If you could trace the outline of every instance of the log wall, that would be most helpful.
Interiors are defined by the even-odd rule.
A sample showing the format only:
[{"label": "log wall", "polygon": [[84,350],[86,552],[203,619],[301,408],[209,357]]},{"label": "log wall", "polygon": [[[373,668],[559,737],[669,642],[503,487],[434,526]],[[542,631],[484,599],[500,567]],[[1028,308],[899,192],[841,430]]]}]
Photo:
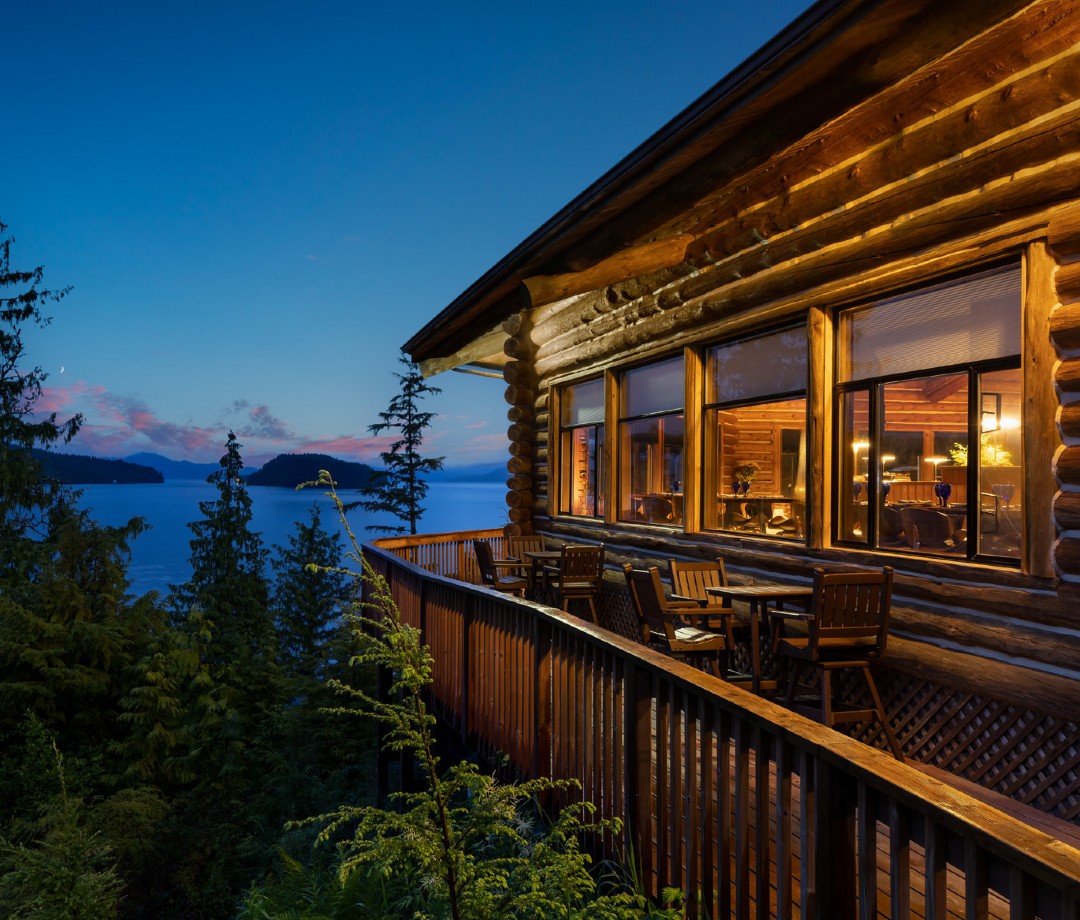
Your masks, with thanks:
[{"label": "log wall", "polygon": [[[1016,685],[1030,688],[1051,672],[1080,689],[1080,188],[1080,2],[1043,0],[1024,4],[1001,21],[932,58],[859,104],[754,161],[723,148],[658,189],[617,226],[628,253],[626,260],[525,282],[533,303],[510,330],[511,474],[531,477],[512,488],[520,533],[531,527],[560,539],[604,540],[615,554],[640,562],[724,554],[736,578],[799,579],[813,565],[897,566],[906,601],[897,614],[896,631],[918,647],[969,653],[1018,669]],[[1009,259],[1024,264],[1024,381],[1025,547],[1021,570],[830,546],[832,318],[837,309]],[[558,470],[553,404],[560,386],[605,372],[612,383],[625,366],[801,320],[807,322],[811,350],[807,473],[811,493],[807,544],[617,523],[615,464],[608,459],[607,521],[558,518],[554,501]],[[936,405],[938,414],[955,413],[961,430],[964,410],[949,396]],[[636,277],[621,277],[617,266],[637,265]],[[587,267],[587,243],[580,244],[577,263]],[[607,431],[607,451],[615,451],[616,432]],[[1014,639],[1025,636],[1022,655]]]}]

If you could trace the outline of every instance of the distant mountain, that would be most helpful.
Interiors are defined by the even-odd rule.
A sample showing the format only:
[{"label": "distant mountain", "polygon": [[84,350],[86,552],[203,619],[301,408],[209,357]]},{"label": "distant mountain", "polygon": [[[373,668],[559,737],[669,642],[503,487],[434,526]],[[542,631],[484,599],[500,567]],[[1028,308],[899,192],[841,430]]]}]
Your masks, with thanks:
[{"label": "distant mountain", "polygon": [[374,470],[366,464],[340,460],[324,454],[281,454],[245,478],[249,485],[286,487],[293,488],[302,483],[316,480],[320,470],[327,470],[337,484],[338,489],[354,489],[367,487]]},{"label": "distant mountain", "polygon": [[124,457],[126,461],[150,467],[158,471],[168,480],[196,480],[205,481],[208,476],[219,469],[219,463],[195,463],[188,461],[176,461],[155,453],[147,452],[140,452]]},{"label": "distant mountain", "polygon": [[502,482],[507,478],[508,474],[505,463],[495,464],[477,464],[465,466],[445,468],[428,476],[429,481],[436,482]]},{"label": "distant mountain", "polygon": [[161,472],[148,466],[117,459],[104,459],[81,455],[62,454],[35,449],[34,454],[41,462],[48,476],[66,484],[78,485],[103,484],[162,483],[164,478]]}]

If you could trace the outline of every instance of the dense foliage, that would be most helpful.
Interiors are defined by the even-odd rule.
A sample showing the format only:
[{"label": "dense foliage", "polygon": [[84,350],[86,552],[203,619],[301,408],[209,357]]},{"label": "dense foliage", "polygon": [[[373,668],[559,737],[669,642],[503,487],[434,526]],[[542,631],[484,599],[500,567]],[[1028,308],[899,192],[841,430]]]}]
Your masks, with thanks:
[{"label": "dense foliage", "polygon": [[305,566],[313,561],[334,565],[339,546],[322,530],[316,514],[298,533],[269,576],[266,548],[251,527],[251,502],[241,478],[240,446],[230,434],[218,470],[210,478],[219,491],[191,527],[192,580],[163,596],[132,596],[127,571],[130,544],[145,527],[137,518],[122,527],[102,527],[76,508],[76,496],[48,477],[40,452],[73,439],[81,421],[35,412],[46,375],[27,358],[23,331],[48,326],[41,309],[64,295],[42,288],[43,270],[19,271],[10,266],[11,241],[0,224],[0,918],[233,917],[241,892],[278,862],[278,853],[309,853],[310,833],[285,830],[286,820],[370,795],[370,782],[361,773],[374,741],[370,732],[348,735],[317,711],[329,701],[328,678],[363,679],[350,664],[339,616],[347,585],[332,576],[313,578]]},{"label": "dense foliage", "polygon": [[[185,920],[189,918],[606,917],[642,916],[643,903],[623,887],[602,892],[579,843],[590,813],[584,804],[546,820],[535,801],[551,784],[500,785],[472,763],[440,768],[424,699],[431,663],[416,633],[400,624],[385,585],[370,573],[345,527],[376,611],[361,605],[358,580],[344,568],[341,540],[324,529],[316,506],[273,561],[253,525],[240,445],[230,432],[218,467],[209,477],[218,497],[200,504],[200,518],[190,524],[191,579],[166,593],[134,596],[128,576],[129,546],[146,527],[137,517],[122,527],[101,527],[77,508],[76,496],[50,481],[34,452],[72,439],[81,421],[34,413],[44,374],[27,364],[21,330],[46,324],[39,307],[62,296],[39,290],[42,271],[18,272],[9,267],[10,242],[0,224],[0,768],[0,920]],[[416,476],[439,462],[415,455],[429,417],[414,402],[429,388],[406,374],[404,400],[383,419],[409,412],[397,488],[412,488],[413,529],[423,491]],[[374,801],[376,723],[356,717],[364,709],[384,723],[390,747],[417,764],[424,783],[387,803]],[[374,693],[376,668],[394,677],[390,697]]]}]

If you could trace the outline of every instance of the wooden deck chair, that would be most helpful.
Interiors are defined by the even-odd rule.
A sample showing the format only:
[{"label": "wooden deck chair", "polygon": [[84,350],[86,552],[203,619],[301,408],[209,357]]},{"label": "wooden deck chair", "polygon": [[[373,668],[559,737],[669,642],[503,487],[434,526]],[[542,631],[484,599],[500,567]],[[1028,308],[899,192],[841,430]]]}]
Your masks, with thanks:
[{"label": "wooden deck chair", "polygon": [[693,620],[691,624],[711,631],[724,633],[731,649],[737,641],[743,641],[747,636],[748,626],[735,616],[731,601],[710,596],[705,588],[724,586],[728,584],[725,565],[722,556],[710,561],[682,561],[670,558],[669,564],[672,586],[672,601],[693,601],[697,603],[702,616]]},{"label": "wooden deck chair", "polygon": [[519,562],[517,567],[507,566],[506,571],[510,574],[515,574],[529,579],[531,588],[534,577],[534,567],[524,556],[524,552],[541,551],[545,549],[543,537],[539,535],[521,535],[519,536],[508,536],[506,540],[508,561],[515,560]]},{"label": "wooden deck chair", "polygon": [[598,545],[564,545],[561,550],[561,558],[557,568],[554,572],[558,606],[566,612],[570,612],[570,602],[575,601],[587,601],[591,615],[589,619],[594,623],[598,623],[598,608],[596,602],[600,595],[603,580],[605,547],[602,543]]},{"label": "wooden deck chair", "polygon": [[513,594],[520,597],[524,597],[528,584],[526,578],[516,575],[504,575],[499,572],[499,567],[505,564],[495,562],[490,544],[485,540],[473,539],[473,546],[476,559],[481,578],[481,584],[501,592]]},{"label": "wooden deck chair", "polygon": [[[881,698],[871,672],[871,666],[882,660],[885,652],[890,614],[893,577],[893,569],[885,566],[880,572],[828,573],[819,567],[814,570],[814,588],[806,637],[780,637],[777,646],[787,684],[786,705],[814,718],[831,727],[844,722],[878,720],[895,759],[903,760],[901,749],[887,718]],[[834,672],[854,668],[862,673],[873,704],[869,709],[834,701],[832,678]],[[817,676],[820,703],[818,707],[794,706],[797,661],[812,664]]]},{"label": "wooden deck chair", "polygon": [[623,567],[628,593],[639,624],[641,641],[658,647],[676,657],[698,665],[706,665],[713,675],[722,679],[726,676],[729,647],[724,634],[686,625],[686,619],[700,610],[696,602],[678,602],[668,600],[665,596],[658,568],[653,566],[645,570],[636,570],[627,562]]}]

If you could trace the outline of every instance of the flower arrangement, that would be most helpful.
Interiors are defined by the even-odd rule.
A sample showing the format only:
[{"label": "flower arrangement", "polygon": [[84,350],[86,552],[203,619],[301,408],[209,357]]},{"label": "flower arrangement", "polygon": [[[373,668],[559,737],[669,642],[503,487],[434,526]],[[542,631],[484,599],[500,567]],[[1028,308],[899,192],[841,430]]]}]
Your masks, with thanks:
[{"label": "flower arrangement", "polygon": [[761,470],[761,466],[755,461],[741,461],[734,467],[734,475],[736,480],[740,482],[750,483],[754,481],[757,473]]}]

